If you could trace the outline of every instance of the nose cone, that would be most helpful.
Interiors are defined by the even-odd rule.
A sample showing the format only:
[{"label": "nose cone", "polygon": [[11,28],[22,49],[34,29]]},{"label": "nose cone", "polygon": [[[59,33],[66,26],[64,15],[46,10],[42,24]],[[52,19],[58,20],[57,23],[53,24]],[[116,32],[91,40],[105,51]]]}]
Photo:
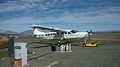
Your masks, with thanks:
[{"label": "nose cone", "polygon": [[90,36],[94,34],[91,33],[87,33],[86,36]]},{"label": "nose cone", "polygon": [[89,34],[92,35],[92,33]]}]

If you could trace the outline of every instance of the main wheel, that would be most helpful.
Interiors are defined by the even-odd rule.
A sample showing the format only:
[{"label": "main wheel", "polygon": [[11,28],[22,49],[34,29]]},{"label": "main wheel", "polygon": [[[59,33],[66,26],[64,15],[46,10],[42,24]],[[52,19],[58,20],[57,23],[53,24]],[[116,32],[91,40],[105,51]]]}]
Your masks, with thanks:
[{"label": "main wheel", "polygon": [[83,43],[82,47],[85,47],[86,45],[87,44]]}]

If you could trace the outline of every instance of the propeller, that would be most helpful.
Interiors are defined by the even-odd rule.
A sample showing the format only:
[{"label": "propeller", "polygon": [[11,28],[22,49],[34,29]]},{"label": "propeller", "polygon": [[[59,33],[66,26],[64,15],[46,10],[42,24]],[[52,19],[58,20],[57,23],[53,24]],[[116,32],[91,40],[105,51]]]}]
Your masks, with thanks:
[{"label": "propeller", "polygon": [[90,35],[92,35],[92,30],[88,31],[87,31],[89,39],[90,42]]},{"label": "propeller", "polygon": [[88,34],[92,33],[92,30],[88,31],[87,30]]}]

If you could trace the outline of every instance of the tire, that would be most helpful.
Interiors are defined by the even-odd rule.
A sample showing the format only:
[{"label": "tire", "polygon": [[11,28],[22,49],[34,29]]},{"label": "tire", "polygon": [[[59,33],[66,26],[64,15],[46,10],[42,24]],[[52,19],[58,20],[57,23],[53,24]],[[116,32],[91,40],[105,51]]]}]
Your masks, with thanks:
[{"label": "tire", "polygon": [[83,47],[85,47],[86,46],[84,42],[82,46]]}]

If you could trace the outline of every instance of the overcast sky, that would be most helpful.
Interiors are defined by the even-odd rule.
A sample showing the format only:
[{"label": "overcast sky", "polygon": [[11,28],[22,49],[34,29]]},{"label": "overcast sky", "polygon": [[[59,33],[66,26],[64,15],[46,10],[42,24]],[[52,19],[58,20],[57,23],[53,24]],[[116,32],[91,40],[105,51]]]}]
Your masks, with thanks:
[{"label": "overcast sky", "polygon": [[35,24],[47,26],[60,28],[64,29],[74,29],[80,31],[92,30],[97,31],[120,31],[120,0],[0,0],[0,30],[10,30],[14,31],[19,32],[27,30],[30,30],[33,24]]}]

